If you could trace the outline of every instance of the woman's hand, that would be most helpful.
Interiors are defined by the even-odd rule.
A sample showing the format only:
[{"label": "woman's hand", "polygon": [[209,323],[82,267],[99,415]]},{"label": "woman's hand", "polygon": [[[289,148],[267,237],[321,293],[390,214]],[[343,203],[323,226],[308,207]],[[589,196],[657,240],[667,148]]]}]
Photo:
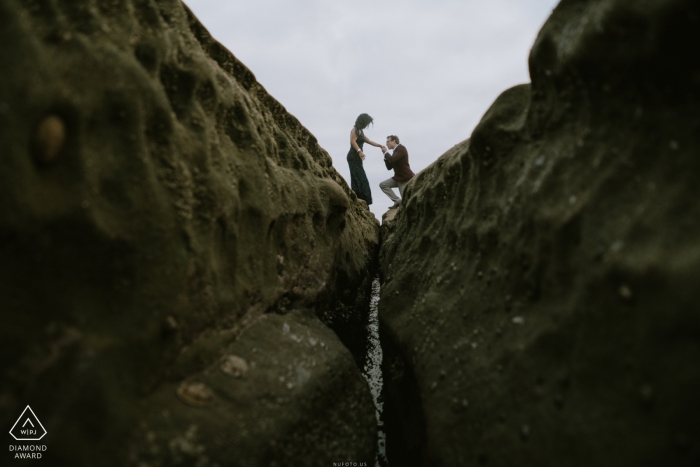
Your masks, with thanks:
[{"label": "woman's hand", "polygon": [[363,151],[361,149],[358,153],[361,159],[363,160],[365,159],[365,155]]}]

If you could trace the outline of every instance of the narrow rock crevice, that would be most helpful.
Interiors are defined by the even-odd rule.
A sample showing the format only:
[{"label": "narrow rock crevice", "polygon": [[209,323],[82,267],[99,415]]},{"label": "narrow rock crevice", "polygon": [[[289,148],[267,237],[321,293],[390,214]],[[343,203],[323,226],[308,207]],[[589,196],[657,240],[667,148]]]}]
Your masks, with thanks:
[{"label": "narrow rock crevice", "polygon": [[379,334],[382,345],[383,358],[382,363],[383,384],[381,398],[383,402],[383,412],[382,417],[384,424],[386,436],[386,455],[389,465],[396,466],[420,466],[425,464],[425,447],[426,443],[425,424],[420,390],[411,364],[405,360],[404,353],[400,349],[400,344],[390,330],[379,320]]},{"label": "narrow rock crevice", "polygon": [[369,385],[370,389],[376,409],[377,427],[377,451],[375,459],[375,467],[384,467],[388,465],[386,453],[386,433],[384,419],[384,406],[383,383],[384,379],[382,370],[383,354],[379,330],[378,307],[381,290],[381,286],[379,277],[375,277],[372,283],[372,294],[369,309],[369,319],[366,328],[368,332],[368,351],[363,373]]}]

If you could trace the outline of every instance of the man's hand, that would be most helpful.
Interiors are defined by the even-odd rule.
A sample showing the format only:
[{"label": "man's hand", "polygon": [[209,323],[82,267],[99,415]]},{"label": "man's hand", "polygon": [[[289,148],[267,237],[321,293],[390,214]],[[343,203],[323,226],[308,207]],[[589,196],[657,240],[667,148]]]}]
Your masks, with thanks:
[{"label": "man's hand", "polygon": [[381,149],[383,153],[386,153],[388,151],[387,147],[383,146],[381,146]]}]

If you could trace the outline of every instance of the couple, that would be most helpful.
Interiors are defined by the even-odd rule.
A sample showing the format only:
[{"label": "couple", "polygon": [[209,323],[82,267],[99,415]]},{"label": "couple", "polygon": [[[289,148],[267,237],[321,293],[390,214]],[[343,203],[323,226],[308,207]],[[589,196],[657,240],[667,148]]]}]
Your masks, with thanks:
[{"label": "couple", "polygon": [[[374,142],[365,136],[363,130],[367,128],[373,121],[372,117],[364,113],[357,118],[350,135],[351,148],[347,155],[351,176],[351,188],[356,193],[357,197],[365,201],[368,205],[372,204],[371,192],[368,180],[363,167],[363,161],[365,157],[363,146],[365,142],[371,145],[382,149],[386,166],[388,170],[394,169],[394,177],[380,183],[380,189],[395,203],[389,209],[398,208],[400,200],[396,195],[392,188],[399,188],[399,193],[403,196],[404,187],[414,175],[410,168],[408,160],[408,153],[405,146],[401,145],[397,136],[391,135],[387,137],[386,147]],[[393,148],[393,155],[387,150]]]}]

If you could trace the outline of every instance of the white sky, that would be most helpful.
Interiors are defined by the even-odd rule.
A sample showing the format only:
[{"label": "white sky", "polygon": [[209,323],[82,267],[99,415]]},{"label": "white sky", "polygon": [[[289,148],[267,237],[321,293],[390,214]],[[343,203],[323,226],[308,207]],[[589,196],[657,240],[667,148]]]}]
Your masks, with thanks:
[{"label": "white sky", "polygon": [[[351,2],[336,0],[184,0],[210,33],[249,68],[264,87],[314,134],[333,159],[334,166],[350,185],[350,177],[346,157],[349,147],[349,134],[357,115],[366,112],[374,118],[374,124],[364,132],[372,140],[384,144],[387,135],[396,133],[407,148],[412,169],[416,174],[454,145],[466,139],[496,97],[509,87],[530,81],[527,64],[529,51],[540,29],[559,0],[355,0]],[[380,219],[391,203],[378,187],[379,182],[392,176],[386,169],[379,149],[365,145],[366,158],[364,164],[372,190],[372,212]]]}]

